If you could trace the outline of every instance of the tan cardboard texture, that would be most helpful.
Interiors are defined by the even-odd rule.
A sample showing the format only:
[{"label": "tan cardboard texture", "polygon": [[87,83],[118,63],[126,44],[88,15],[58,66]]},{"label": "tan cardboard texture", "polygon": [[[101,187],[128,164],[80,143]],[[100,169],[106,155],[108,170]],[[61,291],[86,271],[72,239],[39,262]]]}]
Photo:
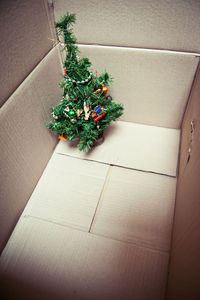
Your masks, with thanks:
[{"label": "tan cardboard texture", "polygon": [[[106,299],[163,300],[167,294],[167,300],[200,300],[199,254],[200,250],[199,235],[200,229],[199,212],[200,186],[199,182],[200,124],[199,97],[200,93],[200,70],[191,92],[192,83],[199,60],[199,54],[178,51],[200,52],[199,23],[200,1],[129,0],[121,1],[88,1],[38,0],[32,2],[8,0],[1,3],[3,17],[13,15],[12,22],[2,24],[3,35],[2,46],[3,60],[1,74],[5,75],[1,84],[6,83],[0,113],[0,171],[0,208],[1,232],[0,249],[4,249],[0,259],[1,293],[5,299],[47,299],[98,300]],[[82,54],[88,56],[99,72],[105,69],[116,78],[110,92],[116,101],[123,102],[125,106],[124,118],[114,123],[106,130],[104,143],[86,154],[78,152],[74,143],[60,141],[54,152],[57,140],[43,125],[50,119],[49,108],[61,99],[62,92],[58,84],[63,75],[59,45],[50,50],[52,42],[48,40],[49,34],[54,35],[52,8],[57,20],[67,9],[78,14],[75,29]],[[180,163],[180,174],[178,180],[177,197],[174,204],[181,123],[183,117]],[[25,77],[27,77],[5,103],[8,89],[11,93]],[[8,53],[6,53],[6,34],[8,30]],[[8,239],[19,217],[20,218],[9,240]],[[189,104],[186,109],[189,94],[191,95]],[[27,36],[33,39],[27,43]],[[16,66],[11,62],[16,58]],[[174,223],[172,223],[175,205]],[[174,235],[171,241],[171,229]],[[169,278],[167,287],[168,270]]]},{"label": "tan cardboard texture", "polygon": [[200,52],[200,38],[199,34],[200,20],[200,4],[198,0],[189,0],[185,1],[179,0],[122,0],[118,1],[94,0],[83,1],[79,0],[68,1],[62,0],[54,0],[54,5],[55,19],[58,20],[66,11],[77,12],[77,25],[75,29],[75,33],[80,43],[89,44],[93,44],[112,45],[145,48],[167,49],[192,52]]},{"label": "tan cardboard texture", "polygon": [[79,151],[71,141],[60,141],[54,152],[84,159],[93,160],[109,164],[135,169],[154,172],[172,176],[176,176],[176,172],[179,146],[179,139],[180,131],[178,130],[145,125],[121,121],[117,121],[109,126],[108,130],[105,133],[105,139],[103,144],[99,147],[97,147],[87,154]]},{"label": "tan cardboard texture", "polygon": [[165,251],[170,251],[172,224],[174,212],[174,207],[176,188],[176,179],[166,176],[144,172],[135,171],[117,167],[111,167],[110,175],[101,198],[91,229],[92,233],[127,242],[131,242],[139,246],[144,246]]},{"label": "tan cardboard texture", "polygon": [[0,1],[0,30],[1,34],[0,45],[1,50],[0,63],[1,68],[0,71],[1,84],[0,101],[0,106],[5,102],[14,91],[35,67],[52,48],[52,42],[47,38],[55,38],[54,32],[47,16],[45,1],[41,0],[28,1],[24,0],[17,1],[9,0],[4,1]]},{"label": "tan cardboard texture", "polygon": [[5,244],[31,194],[49,159],[57,142],[56,138],[48,132],[44,125],[50,118],[49,113],[50,106],[56,103],[60,96],[60,91],[59,86],[55,84],[55,79],[59,81],[61,70],[60,65],[60,61],[57,48],[54,48],[26,79],[4,105],[0,108],[0,134],[1,138],[0,149],[0,163],[1,167],[0,178],[1,185],[0,192],[0,225],[1,229],[0,246],[1,251]]},{"label": "tan cardboard texture", "polygon": [[128,48],[93,46],[80,45],[81,55],[89,57],[94,67],[99,73],[104,71],[105,69],[110,73],[114,80],[109,91],[114,100],[124,104],[125,110],[122,120],[132,122],[171,128],[180,129],[182,119],[185,109],[192,83],[198,63],[199,58],[193,55],[169,52],[155,51]]},{"label": "tan cardboard texture", "polygon": [[[172,249],[168,288],[167,299],[171,300],[180,299],[200,299],[200,292],[199,285],[200,279],[199,275],[200,265],[199,257],[200,249],[200,219],[199,215],[200,207],[200,107],[199,103],[200,87],[200,68],[199,68],[187,110],[184,118],[181,150],[181,154],[188,152],[190,147],[190,159],[186,165],[185,155],[181,155],[180,160],[180,165],[183,170],[179,179],[178,183],[175,215],[174,230],[172,244]],[[193,132],[191,132],[191,121],[193,121]],[[188,146],[188,139],[190,143]]]},{"label": "tan cardboard texture", "polygon": [[89,231],[93,218],[105,181],[109,167],[108,165],[81,160],[57,154],[54,154],[50,160],[46,168],[23,213],[23,215],[28,215],[36,217],[60,224],[80,229],[80,230]]},{"label": "tan cardboard texture", "polygon": [[8,296],[20,299],[34,299],[46,299],[50,300],[61,299],[85,299],[89,300],[116,299],[135,299],[139,300],[148,299],[163,299],[167,272],[168,254],[144,248],[94,235],[30,217],[23,217],[18,224],[9,242],[2,255],[2,261],[1,270],[3,274],[2,285]]}]

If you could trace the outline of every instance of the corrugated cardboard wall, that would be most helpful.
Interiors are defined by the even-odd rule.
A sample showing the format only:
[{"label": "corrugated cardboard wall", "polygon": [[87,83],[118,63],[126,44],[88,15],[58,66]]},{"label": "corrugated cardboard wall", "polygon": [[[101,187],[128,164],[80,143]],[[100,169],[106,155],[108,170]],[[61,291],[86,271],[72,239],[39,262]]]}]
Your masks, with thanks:
[{"label": "corrugated cardboard wall", "polygon": [[[184,53],[179,51],[195,52],[200,50],[193,44],[199,39],[197,14],[200,10],[199,4],[194,1],[189,5],[182,1],[115,1],[99,1],[95,0],[81,1],[77,0],[73,1],[54,0],[54,8],[55,20],[59,19],[67,10],[71,13],[76,13],[77,21],[73,28],[82,55],[89,57],[95,70],[100,73],[106,69],[114,79],[110,91],[114,100],[124,104],[125,112],[121,119],[125,121],[178,129],[180,128],[182,119],[199,58],[195,53]],[[192,36],[193,43],[189,42]],[[192,22],[194,26],[190,28]]]},{"label": "corrugated cardboard wall", "polygon": [[[127,80],[123,82],[120,69],[116,67],[122,58],[126,57],[130,47],[167,49],[194,52],[199,51],[199,1],[179,1],[121,1],[117,2],[113,1],[84,1],[54,1],[56,20],[67,9],[77,13],[77,26],[74,30],[80,44],[99,44],[106,45],[106,51],[99,55],[99,47],[95,48],[97,65],[103,65],[104,57],[110,45],[118,46],[112,48],[114,53],[120,52],[114,67],[110,68],[109,57],[105,61],[105,65],[112,74],[112,69],[120,76],[116,80],[119,91],[115,93],[121,98],[128,98],[130,103],[135,79],[131,82],[130,86],[125,84],[130,78],[134,72],[128,68],[133,57],[136,58],[138,73],[144,58],[151,62],[155,52],[146,53],[142,59],[138,61],[135,49],[131,49],[131,58],[127,58],[122,66],[127,76]],[[2,141],[1,146],[1,156],[2,172],[1,183],[4,188],[1,196],[3,209],[1,219],[4,224],[1,249],[5,243],[7,238],[31,193],[51,154],[56,141],[43,126],[48,114],[46,108],[58,100],[60,90],[55,90],[55,84],[58,80],[61,72],[58,68],[59,62],[58,55],[55,48],[47,57],[40,70],[39,77],[35,75],[26,84],[23,96],[20,90],[2,107],[0,116]],[[163,121],[162,115],[164,111],[161,101],[158,106],[156,101],[158,97],[162,100],[162,94],[157,95],[158,90],[164,88],[163,97],[166,92],[168,96],[164,102],[170,101],[175,92],[178,97],[183,112],[198,61],[195,55],[190,55],[178,53],[166,53],[166,62],[163,54],[162,63],[165,62],[163,67],[159,69],[160,62],[155,59],[154,63],[149,63],[148,69],[141,73],[140,87],[136,95],[134,95],[135,103],[141,103],[141,117],[143,114],[149,115],[149,107],[155,115],[151,117],[156,119],[160,110],[162,112],[154,125],[179,128],[181,115],[173,114],[173,119]],[[6,86],[9,82],[4,93],[2,104],[8,97],[46,54],[50,50],[51,45],[45,36],[50,34],[50,29],[45,29],[50,20],[40,7],[44,7],[43,1],[36,0],[27,7],[27,1],[13,1],[3,2],[7,16],[15,11],[18,20],[27,18],[23,28],[28,28],[28,34],[24,40],[24,33],[20,39],[20,35],[23,31],[20,26],[17,32],[14,24],[15,34],[13,39],[11,28],[4,36],[11,36],[10,48],[19,44],[19,51],[13,50],[8,54],[4,51],[4,60],[16,57],[21,59],[17,67],[12,63],[7,66],[3,61],[2,76],[7,77]],[[37,57],[37,61],[28,62],[28,68],[20,74],[24,62],[30,53],[30,35],[42,38],[40,42],[31,47],[32,57]],[[20,10],[9,10],[5,3],[16,3]],[[143,98],[137,99],[137,95],[146,88],[146,92]],[[178,71],[174,79],[174,83],[170,80],[178,66]],[[36,31],[33,25],[27,26],[35,18],[34,24],[38,24]],[[151,91],[151,101],[146,100],[149,90]],[[161,85],[157,86],[158,76],[163,71],[162,78],[158,77]],[[149,79],[153,80],[151,86],[146,86]],[[169,119],[172,110],[165,112]],[[45,39],[44,48],[38,51]],[[125,47],[125,55],[119,46]],[[165,67],[170,67],[166,76]],[[168,103],[173,109],[173,101]],[[148,77],[143,77],[147,70]],[[167,64],[174,59],[175,63]],[[17,35],[16,43],[12,43]],[[136,105],[132,105],[133,113]],[[152,124],[150,119],[146,124]],[[45,93],[41,88],[45,86]],[[175,110],[178,112],[179,104]],[[139,50],[141,55],[144,50]],[[155,102],[152,99],[155,94]],[[8,75],[4,74],[10,70]],[[35,6],[35,13],[32,12]],[[44,22],[44,32],[42,29]],[[43,78],[44,82],[39,80]]]},{"label": "corrugated cardboard wall", "polygon": [[51,155],[56,144],[56,140],[54,136],[50,135],[44,124],[49,118],[49,110],[50,106],[57,102],[61,94],[58,82],[60,80],[62,73],[58,49],[52,49],[52,43],[48,38],[53,38],[54,34],[51,28],[51,18],[49,12],[47,12],[47,4],[43,0],[27,1],[19,0],[21,1],[0,1],[0,15],[1,47],[0,62],[1,66],[0,73],[1,80],[0,115],[0,135],[1,139],[0,146],[0,223],[1,232],[0,237],[0,251],[2,250],[32,192],[46,165]]},{"label": "corrugated cardboard wall", "polygon": [[168,300],[178,300],[176,299],[187,300],[189,299],[194,300],[200,299],[200,290],[199,286],[200,278],[200,262],[199,258],[200,250],[200,169],[200,86],[200,69],[199,67],[190,99],[182,127],[182,137],[180,163],[180,174],[178,182],[177,197],[176,201],[174,229],[172,247],[171,262],[170,266],[168,290]]},{"label": "corrugated cardboard wall", "polygon": [[[125,118],[128,121],[141,122],[153,125],[176,128],[180,128],[184,110],[188,99],[189,92],[195,72],[194,67],[189,78],[185,78],[187,70],[176,73],[180,66],[178,62],[182,61],[183,66],[187,68],[187,64],[192,67],[191,61],[178,51],[194,52],[200,52],[200,37],[199,33],[200,23],[200,2],[196,0],[183,1],[179,0],[158,0],[154,1],[150,0],[100,1],[95,0],[83,1],[77,0],[73,1],[55,0],[54,5],[55,19],[59,19],[66,10],[77,13],[77,23],[74,30],[80,44],[80,48],[83,54],[89,56],[97,69],[103,71],[104,67],[114,75],[116,83],[113,84],[112,94],[116,100],[123,101],[127,99]],[[190,104],[187,111],[183,125],[180,172],[178,188],[171,264],[168,295],[168,299],[199,299],[198,286],[200,244],[199,243],[199,201],[200,197],[199,182],[199,155],[200,151],[199,122],[200,115],[199,108],[199,92],[200,76],[198,71],[198,79],[193,90]],[[154,52],[143,52],[142,48],[159,49],[154,58]],[[195,129],[191,143],[191,122],[194,118]],[[173,53],[164,53],[161,49],[177,51]],[[189,147],[192,155],[187,164]],[[197,67],[199,59],[195,59]],[[176,61],[169,63],[171,59]]]},{"label": "corrugated cardboard wall", "polygon": [[200,23],[200,1],[196,0],[189,0],[185,1],[181,0],[121,0],[117,1],[109,0],[85,0],[87,1],[78,0],[68,1],[64,0],[53,0],[55,8],[55,19],[57,20],[67,10],[71,12],[76,12],[77,16],[77,25],[74,31],[77,37],[79,43],[109,45],[133,47],[156,49],[167,49],[181,51],[196,52],[200,52],[200,37],[199,33]]},{"label": "corrugated cardboard wall", "polygon": [[0,61],[1,68],[0,73],[1,88],[0,93],[0,106],[1,106],[34,68],[52,48],[52,42],[47,38],[53,38],[54,34],[50,27],[50,17],[47,16],[46,3],[42,0],[27,1],[25,0],[4,0],[0,2],[0,30],[1,34],[0,45],[1,50]]}]

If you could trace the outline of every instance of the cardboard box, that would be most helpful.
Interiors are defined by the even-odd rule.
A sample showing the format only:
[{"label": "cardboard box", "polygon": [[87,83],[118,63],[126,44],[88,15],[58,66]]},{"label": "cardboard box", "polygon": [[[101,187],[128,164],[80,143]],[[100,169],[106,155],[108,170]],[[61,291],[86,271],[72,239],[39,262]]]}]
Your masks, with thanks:
[{"label": "cardboard box", "polygon": [[[199,21],[200,9],[198,1],[182,1],[176,0],[172,3],[164,1],[84,1],[77,0],[72,2],[38,0],[29,6],[25,0],[16,1],[1,1],[1,28],[3,35],[1,62],[2,89],[0,115],[0,158],[1,170],[0,209],[1,229],[0,246],[2,252],[0,262],[2,296],[6,299],[134,299],[138,300],[183,299],[200,299],[199,279],[200,227],[199,215],[200,201],[199,173],[200,125],[199,93],[200,79],[199,59],[200,53]],[[63,73],[60,45],[53,45],[49,38],[55,39],[54,20],[59,18],[67,10],[77,13],[77,25],[75,29],[82,55],[88,56],[99,73],[106,68],[115,80],[110,91],[115,100],[124,103],[125,115],[105,131],[105,141],[88,154],[81,153],[71,144],[61,141],[57,144],[56,138],[45,128],[44,123],[50,119],[49,108],[60,100],[61,92],[58,83]],[[5,27],[5,19],[11,21]]]}]

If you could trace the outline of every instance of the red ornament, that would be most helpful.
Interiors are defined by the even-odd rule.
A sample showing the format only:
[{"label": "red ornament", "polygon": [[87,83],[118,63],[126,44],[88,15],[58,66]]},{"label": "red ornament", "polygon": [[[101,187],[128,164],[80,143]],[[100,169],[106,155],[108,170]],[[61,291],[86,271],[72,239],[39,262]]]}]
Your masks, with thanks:
[{"label": "red ornament", "polygon": [[95,122],[97,122],[99,120],[107,113],[102,106],[96,106],[93,112],[92,111],[92,116]]},{"label": "red ornament", "polygon": [[65,77],[67,73],[67,69],[65,67],[65,71],[64,76]]},{"label": "red ornament", "polygon": [[106,111],[104,111],[103,114],[95,118],[94,121],[96,122],[103,117],[106,113]]}]

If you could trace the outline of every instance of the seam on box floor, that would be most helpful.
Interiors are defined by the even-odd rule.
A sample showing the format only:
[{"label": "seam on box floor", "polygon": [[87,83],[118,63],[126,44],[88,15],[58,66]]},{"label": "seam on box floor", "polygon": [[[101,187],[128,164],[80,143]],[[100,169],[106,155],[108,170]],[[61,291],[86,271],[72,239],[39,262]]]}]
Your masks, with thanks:
[{"label": "seam on box floor", "polygon": [[74,230],[80,231],[86,234],[91,235],[92,235],[109,240],[120,242],[124,244],[129,244],[139,248],[146,249],[150,250],[154,252],[158,252],[166,254],[169,254],[169,252],[168,250],[158,249],[155,248],[150,246],[139,245],[136,243],[128,241],[120,240],[121,239],[116,239],[106,236],[98,234],[95,234],[84,230],[78,229],[80,228],[73,227],[49,220],[34,216],[28,215],[24,215],[19,219],[24,218],[30,218],[42,221],[48,223],[54,224],[58,226],[60,226]]},{"label": "seam on box floor", "polygon": [[53,224],[58,225],[64,227],[65,227],[76,230],[83,232],[88,233],[88,231],[89,230],[81,228],[78,224],[77,226],[72,224],[64,224],[60,222],[55,221],[50,219],[40,217],[28,214],[25,214],[27,213],[21,215],[21,218],[31,218],[39,220]]},{"label": "seam on box floor", "polygon": [[144,170],[135,168],[127,167],[115,164],[107,163],[103,162],[90,159],[78,157],[76,156],[71,156],[73,155],[57,152],[53,152],[59,155],[67,156],[73,158],[83,160],[89,161],[93,162],[107,165],[112,166],[113,166],[125,169],[137,171],[148,173],[156,174],[157,175],[166,176],[172,178],[177,178],[177,176],[175,175],[171,175],[163,173],[155,172],[156,171]]},{"label": "seam on box floor", "polygon": [[90,227],[88,231],[90,234],[92,229],[92,228],[95,221],[95,218],[97,214],[99,209],[100,209],[100,205],[103,199],[103,196],[107,185],[109,181],[112,169],[112,166],[110,165],[106,175],[106,177],[104,181],[104,182],[100,195],[99,199],[97,203],[95,211],[91,222]]},{"label": "seam on box floor", "polygon": [[[170,250],[169,249],[167,250],[162,249],[162,248],[150,246],[145,245],[141,245],[136,242],[128,241],[122,240],[124,239],[119,239],[108,236],[102,234],[92,233],[94,232],[89,232],[89,234],[90,234],[101,237],[111,240],[126,243],[124,244],[129,244],[133,245],[137,247],[148,249],[153,251],[160,252],[164,253],[169,254]],[[139,243],[139,240],[138,241]]]}]

